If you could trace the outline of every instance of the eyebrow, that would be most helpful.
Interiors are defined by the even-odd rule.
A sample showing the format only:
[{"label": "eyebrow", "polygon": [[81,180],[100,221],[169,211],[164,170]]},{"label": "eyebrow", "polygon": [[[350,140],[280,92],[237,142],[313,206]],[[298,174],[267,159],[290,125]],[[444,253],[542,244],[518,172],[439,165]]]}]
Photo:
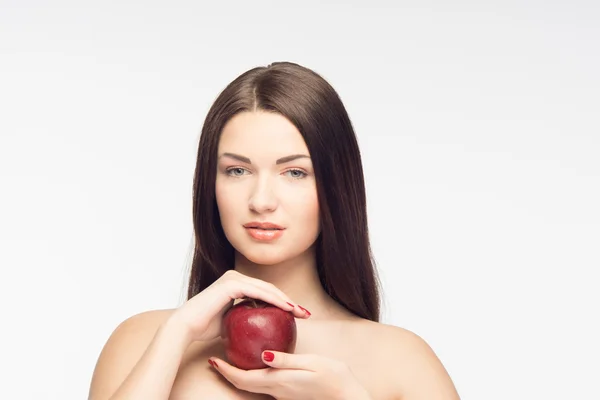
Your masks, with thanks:
[{"label": "eyebrow", "polygon": [[[307,155],[301,154],[293,154],[295,155],[290,155],[276,160],[276,165],[277,165],[293,161],[294,160],[301,158],[311,158]],[[250,159],[246,157],[237,154],[231,153],[224,153],[218,158],[225,157],[229,157],[248,164],[252,164]]]}]

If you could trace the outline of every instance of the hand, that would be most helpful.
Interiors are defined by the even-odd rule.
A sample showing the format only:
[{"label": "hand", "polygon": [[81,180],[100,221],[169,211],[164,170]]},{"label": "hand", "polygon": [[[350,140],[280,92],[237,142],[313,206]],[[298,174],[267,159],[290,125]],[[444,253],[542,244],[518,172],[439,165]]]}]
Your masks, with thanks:
[{"label": "hand", "polygon": [[[359,383],[347,365],[340,361],[312,354],[292,354],[273,351],[265,351],[262,358],[270,368],[247,370],[238,369],[220,358],[211,357],[208,362],[231,383],[238,389],[256,393],[268,394],[279,400],[297,399],[308,400],[316,399],[323,400],[327,399],[336,400],[370,400],[370,396],[366,389]],[[274,357],[269,357],[270,352]]]},{"label": "hand", "polygon": [[240,299],[248,297],[265,301],[286,311],[291,311],[297,318],[307,318],[311,315],[293,303],[288,296],[272,284],[264,281],[246,276],[234,270],[229,270],[207,288],[190,299],[177,309],[170,319],[183,327],[186,334],[190,341],[201,341],[215,339],[221,335],[221,328],[222,318],[226,310],[232,306],[235,299]]}]

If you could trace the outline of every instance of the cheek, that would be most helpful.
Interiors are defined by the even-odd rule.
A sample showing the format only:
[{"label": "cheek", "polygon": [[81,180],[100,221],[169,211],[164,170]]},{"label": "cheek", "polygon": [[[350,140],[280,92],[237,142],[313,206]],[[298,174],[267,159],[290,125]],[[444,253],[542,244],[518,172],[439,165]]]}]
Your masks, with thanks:
[{"label": "cheek", "polygon": [[318,197],[315,191],[311,190],[301,194],[296,193],[294,196],[290,196],[287,203],[288,205],[287,210],[293,214],[297,219],[303,220],[303,224],[313,224],[318,223],[319,213]]},{"label": "cheek", "polygon": [[231,214],[231,211],[235,209],[235,199],[238,198],[228,191],[226,185],[221,185],[217,182],[215,187],[215,191],[216,201],[222,221],[226,221]]}]

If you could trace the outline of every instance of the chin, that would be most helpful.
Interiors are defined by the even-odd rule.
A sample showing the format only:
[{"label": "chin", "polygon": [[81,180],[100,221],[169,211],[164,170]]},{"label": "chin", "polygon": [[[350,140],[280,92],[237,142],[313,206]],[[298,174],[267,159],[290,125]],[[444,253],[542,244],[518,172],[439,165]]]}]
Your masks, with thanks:
[{"label": "chin", "polygon": [[245,258],[249,261],[255,264],[262,265],[273,265],[281,263],[289,259],[289,255],[283,254],[273,249],[265,249],[261,251],[240,251],[240,255]]},{"label": "chin", "polygon": [[267,246],[262,248],[251,246],[241,246],[235,250],[240,257],[247,259],[250,262],[257,265],[271,266],[288,262],[292,260],[299,260],[306,258],[314,257],[314,246],[309,246],[307,249],[303,248],[285,249]]},{"label": "chin", "polygon": [[259,265],[271,266],[283,263],[296,259],[301,259],[307,257],[314,257],[315,245],[317,237],[312,240],[309,238],[289,238],[272,243],[255,243],[249,239],[233,236],[228,239],[238,256],[254,264]]}]

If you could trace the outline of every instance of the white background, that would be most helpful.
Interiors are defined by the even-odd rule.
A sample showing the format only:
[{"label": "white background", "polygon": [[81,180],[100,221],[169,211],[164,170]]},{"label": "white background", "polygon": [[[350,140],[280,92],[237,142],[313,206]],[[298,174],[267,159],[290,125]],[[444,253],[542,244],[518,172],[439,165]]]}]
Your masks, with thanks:
[{"label": "white background", "polygon": [[286,7],[281,1],[213,2],[101,1],[1,1],[0,17],[0,298],[2,307],[0,399],[86,399],[93,367],[107,338],[120,321],[144,310],[175,307],[183,300],[192,242],[191,190],[199,132],[209,106],[225,85],[245,70],[279,60],[295,61],[320,73],[336,88],[351,115],[364,157],[372,243],[385,288],[384,322],[408,328],[427,340],[447,368],[463,399],[599,399],[598,278],[593,277],[600,264],[600,77],[600,6],[594,1],[522,1],[298,2]]}]

